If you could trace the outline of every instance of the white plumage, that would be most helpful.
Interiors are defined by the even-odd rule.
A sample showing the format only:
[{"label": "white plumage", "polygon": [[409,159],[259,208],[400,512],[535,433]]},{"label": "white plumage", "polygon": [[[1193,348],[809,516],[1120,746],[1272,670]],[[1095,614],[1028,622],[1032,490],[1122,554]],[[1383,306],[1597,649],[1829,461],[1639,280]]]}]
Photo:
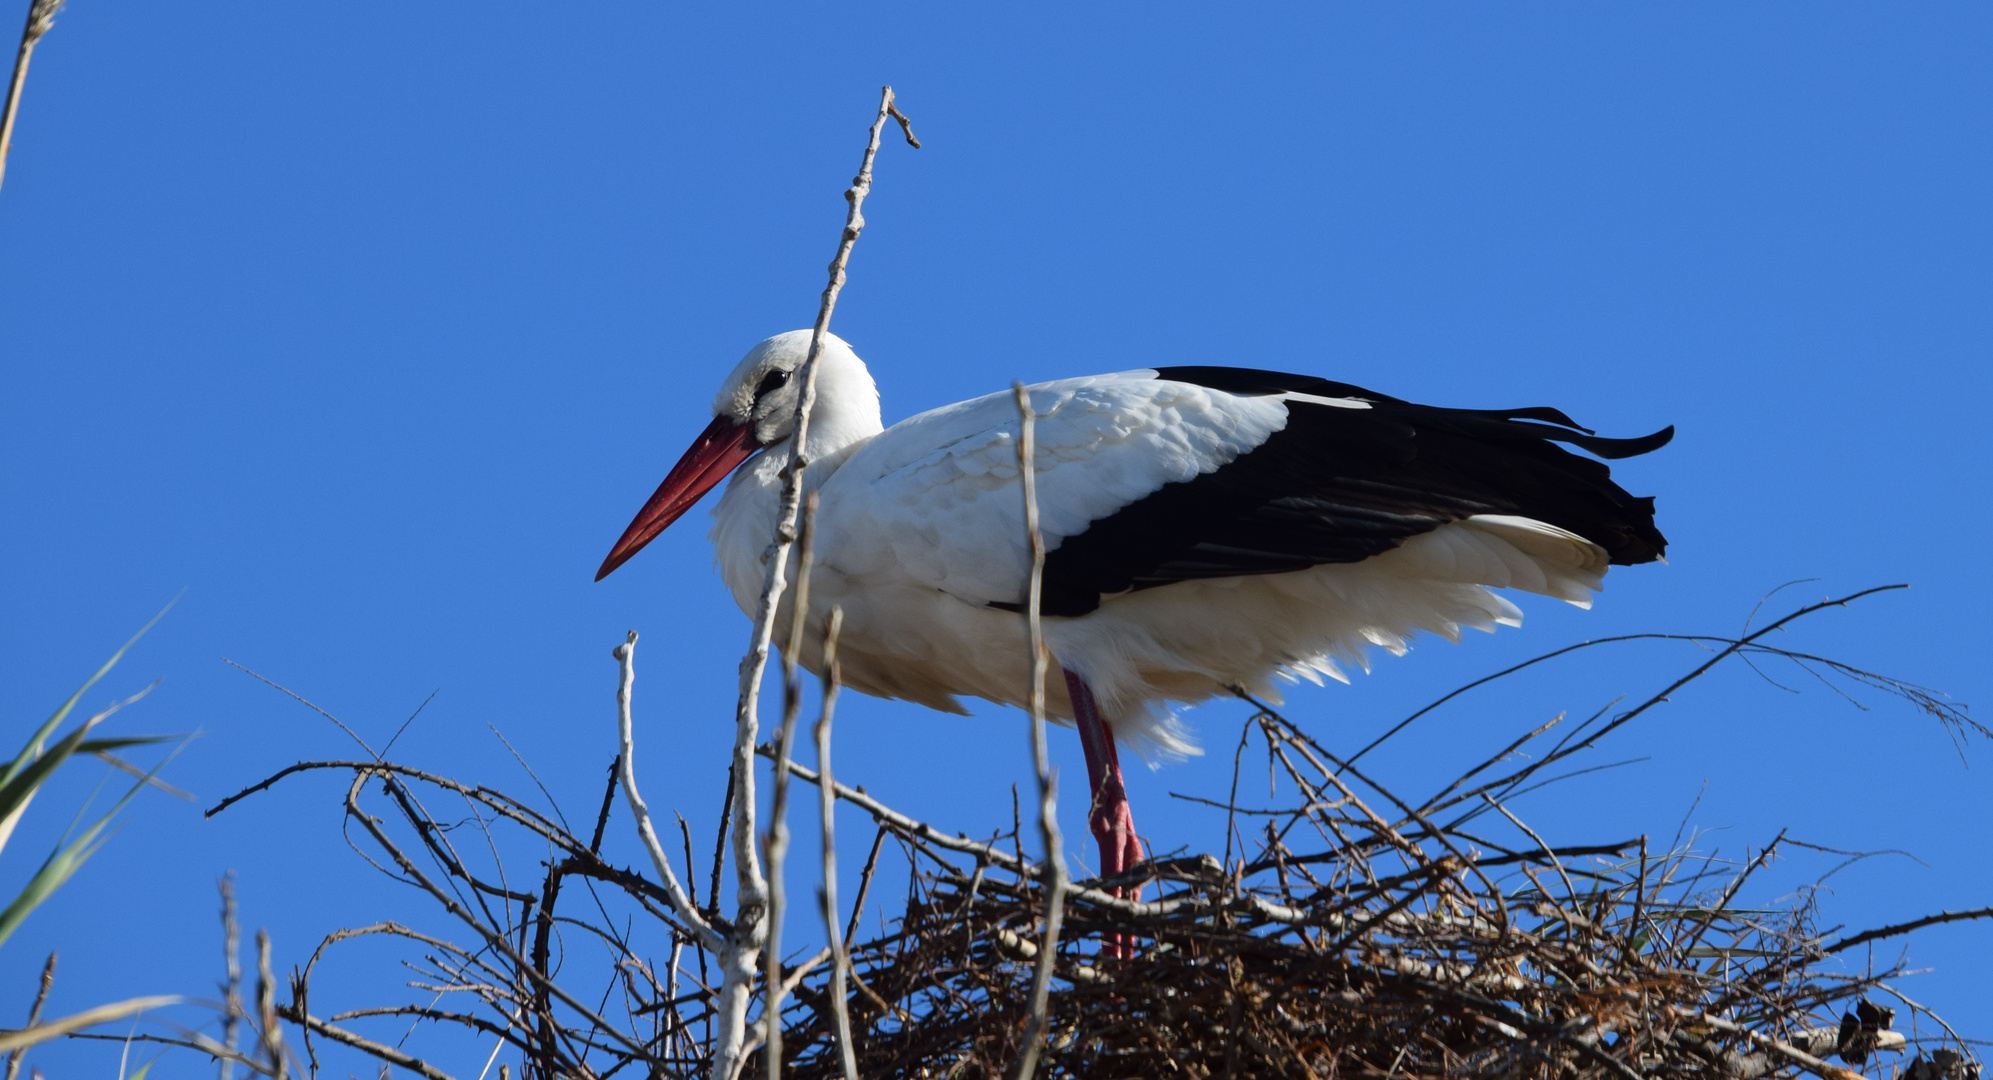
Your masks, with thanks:
[{"label": "white plumage", "polygon": [[[1023,619],[1002,605],[1022,603],[1030,566],[1016,450],[1021,421],[1008,391],[942,407],[883,428],[874,381],[848,344],[829,336],[822,351],[806,484],[820,495],[810,619],[799,659],[814,671],[820,659],[823,618],[834,604],[845,610],[840,652],[844,683],[863,692],[961,713],[960,695],[1022,706],[1029,685]],[[1117,739],[1166,756],[1194,749],[1168,704],[1204,700],[1236,684],[1272,697],[1278,678],[1346,680],[1347,667],[1367,668],[1372,648],[1401,654],[1420,630],[1458,641],[1462,630],[1520,624],[1520,610],[1490,589],[1518,589],[1588,606],[1608,565],[1602,546],[1555,525],[1512,514],[1475,514],[1423,532],[1376,556],[1293,571],[1191,580],[1106,597],[1087,615],[1045,618],[1046,639],[1059,664],[1091,686]],[[1295,403],[1367,411],[1365,400],[1296,392],[1248,396],[1163,378],[1146,369],[1030,386],[1036,420],[1038,499],[1048,549],[1163,487],[1215,472],[1286,428]],[[768,372],[794,369],[808,350],[808,330],[763,341],[740,363],[715,402],[715,414],[752,424],[771,449],[739,468],[714,512],[712,535],[723,578],[744,611],[752,611],[765,577],[764,558],[778,510],[784,426],[795,399],[786,382],[755,398]],[[1074,716],[1064,685],[1048,686],[1051,712],[1063,720]]]}]

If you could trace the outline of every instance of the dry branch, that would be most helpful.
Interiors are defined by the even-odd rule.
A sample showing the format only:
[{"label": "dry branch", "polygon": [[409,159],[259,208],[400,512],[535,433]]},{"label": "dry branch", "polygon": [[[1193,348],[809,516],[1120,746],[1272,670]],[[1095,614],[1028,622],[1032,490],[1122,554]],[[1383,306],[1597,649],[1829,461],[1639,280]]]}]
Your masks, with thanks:
[{"label": "dry branch", "polygon": [[[843,1080],[859,1080],[852,1042],[852,1033],[847,1002],[848,936],[841,930],[837,886],[834,778],[831,755],[831,730],[841,680],[837,652],[843,617],[842,607],[833,607],[825,625],[820,717],[813,731],[818,761],[822,883],[819,895],[819,905],[831,955],[830,1002]],[[861,890],[853,918],[862,913],[866,891]],[[864,878],[868,884],[876,860],[868,860]]]},{"label": "dry branch", "polygon": [[682,888],[656,833],[648,807],[640,793],[636,776],[632,698],[635,673],[634,650],[639,634],[630,630],[625,641],[611,653],[619,663],[621,673],[618,695],[620,781],[625,800],[635,819],[639,836],[675,913],[708,948],[718,952],[723,946],[723,937],[705,918]]},{"label": "dry branch", "polygon": [[19,106],[33,51],[41,38],[52,28],[54,18],[67,0],[31,0],[4,104],[0,109],[0,182],[3,182]]},{"label": "dry branch", "polygon": [[[792,759],[795,731],[801,714],[803,693],[799,657],[808,614],[810,581],[813,559],[816,492],[811,492],[805,500],[801,521],[799,570],[793,600],[790,632],[783,653],[784,708],[778,732],[769,828],[764,844],[768,863],[769,905],[768,929],[764,951],[765,985],[771,988],[763,1005],[763,1019],[779,1015],[786,992],[782,970],[781,941],[787,906],[785,873],[789,836],[787,823],[789,775],[786,765]],[[780,1075],[782,1036],[780,1024],[764,1022],[761,1036],[765,1050],[765,1069],[771,1078]]]},{"label": "dry branch", "polygon": [[[732,838],[736,876],[737,915],[719,958],[722,976],[717,1055],[713,1067],[713,1080],[732,1080],[748,1038],[746,1019],[756,964],[769,936],[768,885],[756,853],[754,754],[759,740],[759,692],[771,645],[774,625],[785,588],[791,550],[796,542],[807,465],[810,415],[815,402],[819,360],[852,250],[864,226],[862,205],[871,188],[873,165],[887,118],[897,115],[891,86],[883,88],[879,108],[869,133],[859,172],[845,195],[849,208],[813,328],[808,354],[798,373],[800,389],[787,461],[780,474],[783,482],[775,537],[764,557],[768,572],[754,615],[754,627],[748,652],[741,662],[734,751],[732,759]],[[911,143],[911,130],[900,118]]]},{"label": "dry branch", "polygon": [[1016,1080],[1030,1080],[1036,1073],[1047,1024],[1050,992],[1064,916],[1065,897],[1069,887],[1064,863],[1064,845],[1056,817],[1056,778],[1051,768],[1046,735],[1045,698],[1048,658],[1042,630],[1041,605],[1046,548],[1039,522],[1035,470],[1035,414],[1026,388],[1020,381],[1012,386],[1020,418],[1018,453],[1027,540],[1032,557],[1026,608],[1030,674],[1029,703],[1030,743],[1038,794],[1038,832],[1044,856],[1044,921],[1041,941],[1035,947],[1037,961],[1030,993],[1030,1007],[1015,1073]]},{"label": "dry branch", "polygon": [[[29,1014],[27,1026],[32,1028],[39,1024],[41,1014],[51,987],[57,962],[57,953],[52,951],[46,960],[39,979],[38,989]],[[5,1080],[17,1080],[27,1047],[21,1047],[10,1052],[7,1059]]]}]

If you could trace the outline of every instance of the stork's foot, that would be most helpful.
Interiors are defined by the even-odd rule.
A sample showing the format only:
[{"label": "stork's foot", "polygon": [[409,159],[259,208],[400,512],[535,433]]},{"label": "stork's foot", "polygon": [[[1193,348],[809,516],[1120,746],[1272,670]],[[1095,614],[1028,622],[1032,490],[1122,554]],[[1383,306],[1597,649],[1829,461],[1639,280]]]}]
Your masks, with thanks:
[{"label": "stork's foot", "polygon": [[[1088,766],[1091,799],[1088,823],[1100,850],[1100,870],[1102,877],[1113,877],[1144,862],[1144,854],[1135,830],[1112,730],[1101,715],[1096,698],[1083,681],[1069,671],[1064,673]],[[1132,935],[1116,933],[1106,938],[1104,954],[1113,959],[1127,959],[1134,955]],[[1128,888],[1116,887],[1113,894],[1140,900],[1140,885]]]},{"label": "stork's foot", "polygon": [[[1099,847],[1102,877],[1112,877],[1134,868],[1144,860],[1144,854],[1136,834],[1131,811],[1120,775],[1117,770],[1109,774],[1107,782],[1096,789],[1089,817],[1089,827]],[[1139,885],[1134,891],[1139,894]]]}]

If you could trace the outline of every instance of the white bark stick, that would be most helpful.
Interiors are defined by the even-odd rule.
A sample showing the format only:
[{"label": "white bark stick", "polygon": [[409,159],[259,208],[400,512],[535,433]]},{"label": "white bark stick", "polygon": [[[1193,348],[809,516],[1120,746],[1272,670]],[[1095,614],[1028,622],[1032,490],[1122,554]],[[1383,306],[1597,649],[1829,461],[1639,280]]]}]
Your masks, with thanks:
[{"label": "white bark stick", "polygon": [[625,800],[632,812],[640,839],[666,892],[675,913],[710,951],[720,952],[724,944],[723,936],[708,923],[684,891],[656,834],[650,812],[638,789],[634,761],[632,698],[634,675],[634,648],[639,634],[630,630],[624,644],[617,646],[612,655],[620,662],[621,676],[617,697],[619,717],[620,759],[620,783]]},{"label": "white bark stick", "polygon": [[800,559],[789,634],[783,649],[784,707],[776,747],[778,767],[774,774],[769,829],[765,842],[769,888],[769,916],[764,958],[766,994],[761,1017],[766,1058],[765,1073],[768,1080],[780,1080],[782,1041],[781,1011],[786,992],[781,966],[781,939],[787,906],[785,872],[789,838],[787,821],[789,782],[788,763],[792,760],[794,737],[802,705],[802,689],[798,657],[806,625],[813,558],[816,493],[808,494],[801,517]]},{"label": "white bark stick", "polygon": [[1035,483],[1035,417],[1026,388],[1020,381],[1013,386],[1021,421],[1018,454],[1024,501],[1025,521],[1032,558],[1027,603],[1027,636],[1031,661],[1030,712],[1031,745],[1039,795],[1039,832],[1044,851],[1043,865],[1046,900],[1046,919],[1034,977],[1029,1017],[1016,1074],[1017,1080],[1029,1080],[1036,1072],[1047,1021],[1050,986],[1055,969],[1057,946],[1062,926],[1064,897],[1067,887],[1062,838],[1056,819],[1056,779],[1050,765],[1045,722],[1045,684],[1048,662],[1041,626],[1041,591],[1046,552],[1038,517]]},{"label": "white bark stick", "polygon": [[756,849],[756,790],[754,760],[759,734],[759,687],[767,665],[774,624],[785,587],[789,554],[796,540],[807,459],[809,416],[815,402],[818,360],[839,293],[844,285],[850,253],[863,228],[862,204],[872,184],[872,169],[885,122],[896,113],[891,86],[883,88],[878,112],[870,130],[859,173],[845,195],[849,204],[847,219],[829,273],[804,366],[788,460],[782,472],[783,485],[776,535],[764,557],[767,577],[756,608],[750,648],[741,663],[732,770],[735,783],[732,842],[736,875],[737,913],[727,947],[719,956],[722,983],[718,999],[711,1080],[733,1080],[743,1063],[748,1034],[747,1014],[758,960],[768,932],[767,885]]},{"label": "white bark stick", "polygon": [[842,607],[833,607],[826,624],[823,660],[821,715],[814,732],[820,778],[819,791],[822,855],[822,881],[819,902],[832,955],[831,998],[835,1030],[844,1080],[859,1080],[847,1001],[847,971],[849,959],[839,917],[834,826],[835,797],[831,758],[831,727],[841,679],[836,654],[843,616]]},{"label": "white bark stick", "polygon": [[1681,1018],[1741,1037],[1783,1059],[1827,1080],[1866,1080],[1859,1071],[1834,1065],[1786,1043],[1737,1023],[1710,1016],[1705,1013],[1683,1011],[1678,1014]]}]

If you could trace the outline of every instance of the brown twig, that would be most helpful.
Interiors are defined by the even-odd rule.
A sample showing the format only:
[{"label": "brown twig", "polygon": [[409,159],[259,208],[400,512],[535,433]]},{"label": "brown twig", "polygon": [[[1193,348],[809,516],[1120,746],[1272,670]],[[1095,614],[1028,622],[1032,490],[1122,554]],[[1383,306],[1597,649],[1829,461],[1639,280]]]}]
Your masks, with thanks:
[{"label": "brown twig", "polygon": [[922,145],[920,141],[912,132],[910,119],[900,110],[889,94],[886,107],[891,117],[897,121],[902,130],[906,141],[913,149],[920,149]]},{"label": "brown twig", "polygon": [[[39,1024],[41,1014],[52,985],[58,954],[52,951],[46,960],[41,973],[37,993],[33,1001],[26,1026],[31,1028]],[[16,1080],[28,1047],[23,1047],[9,1053],[5,1073],[5,1080]]]},{"label": "brown twig", "polygon": [[1925,927],[1958,921],[1993,918],[1993,906],[1954,912],[1943,912],[1907,922],[1878,928],[1851,935],[1823,947],[1822,952],[1826,954],[1834,954],[1872,941],[1906,934]]},{"label": "brown twig", "polygon": [[450,1075],[420,1059],[389,1046],[373,1041],[307,1013],[286,1011],[282,1017],[315,1033],[361,1051],[383,1062],[406,1069],[430,1080],[454,1080]]},{"label": "brown twig", "polygon": [[543,986],[566,1006],[583,1016],[598,1030],[636,1057],[647,1058],[644,1046],[607,1021],[555,981],[539,974],[502,933],[493,930],[433,881],[387,836],[376,819],[359,809],[356,796],[373,770],[360,770],[349,790],[346,803],[349,814],[391,858],[396,866],[409,881],[426,892],[449,913],[484,938],[488,947],[497,952],[520,973],[539,986]]}]

